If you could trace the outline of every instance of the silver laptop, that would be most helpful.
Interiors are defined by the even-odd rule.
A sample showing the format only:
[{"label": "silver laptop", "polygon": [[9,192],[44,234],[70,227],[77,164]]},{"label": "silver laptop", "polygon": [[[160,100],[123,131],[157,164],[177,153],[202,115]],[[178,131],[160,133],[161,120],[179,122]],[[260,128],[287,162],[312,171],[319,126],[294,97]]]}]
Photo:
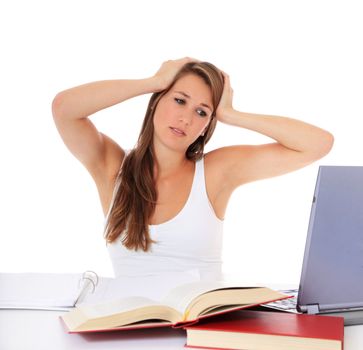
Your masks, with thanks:
[{"label": "silver laptop", "polygon": [[[296,308],[298,312],[313,314],[322,314],[344,316],[346,325],[363,324],[363,166],[320,166],[313,198],[307,237],[299,288],[297,292]],[[290,303],[286,300],[285,306]]]}]

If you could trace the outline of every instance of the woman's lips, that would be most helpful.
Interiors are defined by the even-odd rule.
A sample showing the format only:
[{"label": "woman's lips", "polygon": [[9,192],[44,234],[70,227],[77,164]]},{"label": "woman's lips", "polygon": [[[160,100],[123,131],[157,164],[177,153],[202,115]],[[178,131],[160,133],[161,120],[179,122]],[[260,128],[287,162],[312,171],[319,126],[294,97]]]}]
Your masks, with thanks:
[{"label": "woman's lips", "polygon": [[175,135],[180,136],[186,136],[185,132],[182,130],[177,128],[171,127],[170,128],[171,130]]}]

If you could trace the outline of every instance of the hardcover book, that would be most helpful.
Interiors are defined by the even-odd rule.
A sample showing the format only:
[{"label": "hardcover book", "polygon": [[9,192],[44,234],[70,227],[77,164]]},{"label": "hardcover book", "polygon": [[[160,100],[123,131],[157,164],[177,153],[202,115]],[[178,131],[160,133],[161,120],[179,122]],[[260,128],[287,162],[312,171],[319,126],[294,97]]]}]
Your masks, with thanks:
[{"label": "hardcover book", "polygon": [[222,349],[267,350],[339,350],[343,350],[344,330],[344,321],[342,317],[337,317],[316,315],[296,314],[277,312],[246,310],[242,310],[202,321],[198,324],[185,327],[187,331],[187,342],[186,347],[195,348]]},{"label": "hardcover book", "polygon": [[61,317],[70,333],[102,331],[164,326],[179,327],[197,322],[201,319],[214,315],[258,305],[272,301],[287,298],[288,296],[265,287],[245,287],[223,281],[197,281],[183,284],[173,288],[160,300],[155,300],[142,296],[131,296],[93,303],[83,303]]}]

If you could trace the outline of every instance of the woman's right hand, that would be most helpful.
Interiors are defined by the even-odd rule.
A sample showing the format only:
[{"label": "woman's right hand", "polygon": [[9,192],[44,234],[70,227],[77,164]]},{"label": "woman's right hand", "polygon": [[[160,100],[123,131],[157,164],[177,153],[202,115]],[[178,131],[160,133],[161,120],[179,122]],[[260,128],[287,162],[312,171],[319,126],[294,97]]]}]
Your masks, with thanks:
[{"label": "woman's right hand", "polygon": [[183,57],[185,58],[174,60],[170,60],[163,62],[163,63],[157,72],[155,73],[154,78],[157,79],[159,88],[160,88],[160,91],[165,89],[171,84],[173,80],[176,75],[185,64],[191,62],[197,62],[198,60],[188,57]]}]

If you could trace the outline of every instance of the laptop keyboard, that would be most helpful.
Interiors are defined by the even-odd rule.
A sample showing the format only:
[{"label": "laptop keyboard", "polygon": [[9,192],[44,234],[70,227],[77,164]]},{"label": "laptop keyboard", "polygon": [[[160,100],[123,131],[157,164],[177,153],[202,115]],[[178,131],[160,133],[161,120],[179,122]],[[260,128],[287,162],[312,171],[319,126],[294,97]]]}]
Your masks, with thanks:
[{"label": "laptop keyboard", "polygon": [[296,310],[297,303],[297,299],[298,289],[291,289],[287,290],[280,290],[280,292],[289,295],[293,297],[286,299],[264,304],[262,305],[271,308],[288,312],[297,313],[298,313],[297,308]]}]

